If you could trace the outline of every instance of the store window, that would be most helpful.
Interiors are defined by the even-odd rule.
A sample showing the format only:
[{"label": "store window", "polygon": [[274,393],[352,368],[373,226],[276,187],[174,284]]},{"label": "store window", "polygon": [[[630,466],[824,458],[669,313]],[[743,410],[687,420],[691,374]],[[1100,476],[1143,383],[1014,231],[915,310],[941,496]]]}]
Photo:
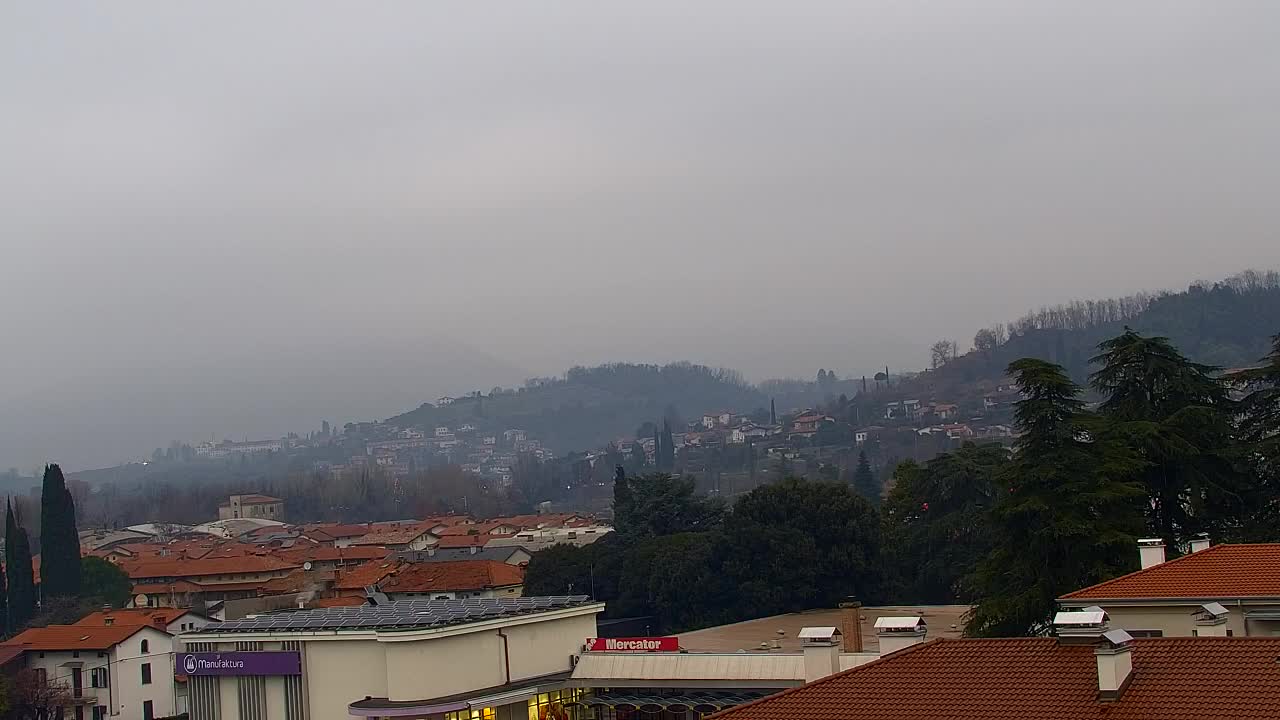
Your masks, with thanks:
[{"label": "store window", "polygon": [[473,709],[443,714],[444,720],[495,720],[496,712],[494,708],[487,707],[482,709]]},{"label": "store window", "polygon": [[581,688],[572,688],[540,694],[528,700],[528,720],[566,720],[569,716],[564,706],[569,703],[584,698],[587,689]]}]

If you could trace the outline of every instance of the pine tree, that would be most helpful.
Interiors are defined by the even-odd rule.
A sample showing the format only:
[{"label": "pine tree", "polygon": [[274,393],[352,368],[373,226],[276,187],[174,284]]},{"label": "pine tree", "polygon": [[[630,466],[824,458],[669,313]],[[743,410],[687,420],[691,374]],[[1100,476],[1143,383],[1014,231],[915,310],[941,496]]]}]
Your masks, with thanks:
[{"label": "pine tree", "polygon": [[770,402],[770,426],[777,426],[777,419],[775,399],[771,397]]},{"label": "pine tree", "polygon": [[1251,499],[1247,479],[1229,456],[1233,442],[1235,412],[1224,384],[1215,376],[1217,368],[1191,362],[1163,337],[1145,337],[1127,328],[1123,334],[1099,345],[1100,354],[1091,360],[1103,366],[1090,377],[1093,388],[1107,397],[1098,410],[1137,452],[1144,464],[1132,477],[1144,486],[1149,498],[1148,531],[1164,539],[1167,547],[1176,548],[1179,540],[1205,530],[1219,537],[1229,535]]},{"label": "pine tree", "polygon": [[853,478],[853,489],[876,507],[881,503],[881,487],[875,478],[865,452],[860,450],[856,469]]},{"label": "pine tree", "polygon": [[1078,389],[1061,366],[1031,358],[1012,362],[1007,372],[1015,378],[1024,398],[1016,404],[1015,420],[1022,433],[1013,460],[999,476],[1000,497],[991,516],[994,546],[969,581],[978,602],[968,616],[967,635],[1001,637],[1041,634],[1051,621],[1057,596],[1114,577],[1131,568],[1133,543],[1142,531],[1141,502],[1143,487],[1129,479],[1141,464],[1128,447],[1109,432],[1107,425],[1084,413]]},{"label": "pine tree", "polygon": [[662,463],[661,470],[665,472],[671,472],[675,466],[675,452],[672,429],[669,421],[664,419],[662,438]]},{"label": "pine tree", "polygon": [[74,501],[66,485],[62,471],[56,463],[46,466],[43,481],[41,508],[41,594],[43,598],[64,597],[75,597],[79,595],[81,582],[81,570],[79,540],[75,519]]},{"label": "pine tree", "polygon": [[18,524],[11,501],[7,503],[6,520],[6,545],[5,550],[7,589],[8,631],[12,633],[24,628],[34,615],[36,608],[36,597],[30,545],[26,532]]},{"label": "pine tree", "polygon": [[1250,472],[1259,499],[1246,517],[1241,535],[1243,539],[1256,542],[1273,542],[1280,539],[1280,335],[1273,337],[1273,347],[1261,366],[1236,373],[1229,377],[1230,382],[1237,387],[1247,388],[1248,392],[1241,405],[1240,439],[1246,452],[1244,465]]}]

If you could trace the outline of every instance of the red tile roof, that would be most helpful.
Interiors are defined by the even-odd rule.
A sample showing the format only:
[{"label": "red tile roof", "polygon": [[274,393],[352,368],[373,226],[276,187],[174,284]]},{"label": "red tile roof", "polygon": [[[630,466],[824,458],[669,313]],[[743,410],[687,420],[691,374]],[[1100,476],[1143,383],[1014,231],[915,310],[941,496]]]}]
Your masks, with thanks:
[{"label": "red tile roof", "polygon": [[[97,626],[63,625],[53,625],[42,628],[30,628],[2,644],[9,646],[19,646],[28,650],[106,650],[129,638],[148,626],[142,625]],[[153,630],[164,632],[152,626]]]},{"label": "red tile roof", "polygon": [[1266,597],[1280,598],[1280,544],[1228,544],[1216,546],[1064,595],[1063,600],[1088,600],[1158,598],[1212,599]]},{"label": "red tile roof", "polygon": [[162,629],[183,615],[194,612],[188,608],[168,608],[158,607],[151,608],[114,609],[107,611],[96,611],[76,622],[76,626],[107,626],[106,621],[109,617],[112,621],[111,625],[153,625]]},{"label": "red tile roof", "polygon": [[311,601],[308,606],[314,608],[349,607],[361,606],[367,603],[363,597],[348,596],[342,597],[321,598]]},{"label": "red tile roof", "polygon": [[307,561],[332,562],[360,561],[384,558],[393,552],[383,546],[368,546],[362,545],[343,548],[315,545],[307,546],[290,548],[278,551],[274,554],[280,558],[301,563]]},{"label": "red tile roof", "polygon": [[301,563],[265,555],[247,555],[236,557],[224,557],[180,558],[171,556],[158,558],[130,558],[119,560],[118,565],[134,580],[171,577],[176,578],[258,573],[271,572],[299,567]]},{"label": "red tile roof", "polygon": [[505,538],[514,537],[510,535],[480,534],[478,535],[453,535],[440,537],[436,548],[484,547],[491,540],[498,538]]},{"label": "red tile roof", "polygon": [[524,578],[523,568],[492,560],[464,560],[460,561],[416,563],[406,564],[380,584],[379,589],[387,593],[412,593],[454,591],[472,591],[521,585]]},{"label": "red tile roof", "polygon": [[1280,717],[1280,638],[1164,638],[1135,640],[1132,651],[1133,675],[1129,685],[1115,702],[1098,700],[1096,662],[1092,645],[1060,645],[1052,638],[1019,639],[938,639],[890,655],[875,662],[711,716],[717,720],[1244,720]]},{"label": "red tile roof", "polygon": [[368,586],[377,584],[387,576],[395,572],[404,563],[394,560],[375,560],[350,569],[341,569],[335,572],[334,590],[361,590]]},{"label": "red tile roof", "polygon": [[353,545],[401,545],[410,543],[419,537],[430,532],[430,526],[412,525],[402,527],[373,531],[353,541]]}]

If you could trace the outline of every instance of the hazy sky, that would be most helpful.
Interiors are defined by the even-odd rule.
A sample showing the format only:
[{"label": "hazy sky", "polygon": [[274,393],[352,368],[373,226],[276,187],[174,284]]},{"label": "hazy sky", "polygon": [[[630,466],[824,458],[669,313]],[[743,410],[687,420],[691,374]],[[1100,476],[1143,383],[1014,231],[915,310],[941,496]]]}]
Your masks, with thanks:
[{"label": "hazy sky", "polygon": [[75,468],[132,458],[170,440],[275,435],[332,421],[385,417],[443,393],[509,383],[583,362],[691,360],[740,368],[752,378],[925,365],[930,341],[949,336],[966,345],[975,328],[1048,302],[1166,287],[1279,263],[1280,57],[1274,48],[1280,5],[1272,1],[984,2],[686,0],[631,2],[57,2],[9,0],[0,11],[0,468],[59,459]]}]

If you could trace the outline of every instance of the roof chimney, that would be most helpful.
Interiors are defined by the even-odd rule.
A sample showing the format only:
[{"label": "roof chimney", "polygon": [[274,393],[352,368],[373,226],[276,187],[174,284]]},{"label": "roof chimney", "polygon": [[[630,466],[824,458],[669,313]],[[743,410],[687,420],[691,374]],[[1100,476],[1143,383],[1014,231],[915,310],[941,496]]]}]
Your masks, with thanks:
[{"label": "roof chimney", "polygon": [[1194,553],[1206,550],[1210,547],[1210,536],[1206,533],[1201,533],[1190,540],[1189,547],[1190,553]]},{"label": "roof chimney", "polygon": [[927,634],[927,625],[923,617],[881,617],[876,620],[875,625],[880,653],[882,657],[917,644],[924,642]]},{"label": "roof chimney", "polygon": [[1082,610],[1058,612],[1054,617],[1053,626],[1060,644],[1095,644],[1108,630],[1109,615],[1098,606],[1091,606]]},{"label": "roof chimney", "polygon": [[1218,602],[1210,602],[1202,605],[1193,613],[1195,620],[1195,628],[1193,628],[1193,637],[1228,637],[1228,626],[1229,612],[1227,608]]},{"label": "roof chimney", "polygon": [[1141,568],[1145,570],[1165,562],[1165,545],[1162,539],[1158,538],[1138,539],[1141,565]]},{"label": "roof chimney", "polygon": [[838,604],[841,611],[841,630],[843,638],[843,652],[863,653],[863,645],[861,621],[861,603],[851,597]]},{"label": "roof chimney", "polygon": [[1132,677],[1132,638],[1125,630],[1115,629],[1102,634],[1100,643],[1095,652],[1098,675],[1098,700],[1106,702],[1118,700],[1128,685]]},{"label": "roof chimney", "polygon": [[841,631],[834,627],[806,627],[801,630],[799,637],[802,643],[806,682],[812,682],[834,674],[840,671],[840,651]]}]

